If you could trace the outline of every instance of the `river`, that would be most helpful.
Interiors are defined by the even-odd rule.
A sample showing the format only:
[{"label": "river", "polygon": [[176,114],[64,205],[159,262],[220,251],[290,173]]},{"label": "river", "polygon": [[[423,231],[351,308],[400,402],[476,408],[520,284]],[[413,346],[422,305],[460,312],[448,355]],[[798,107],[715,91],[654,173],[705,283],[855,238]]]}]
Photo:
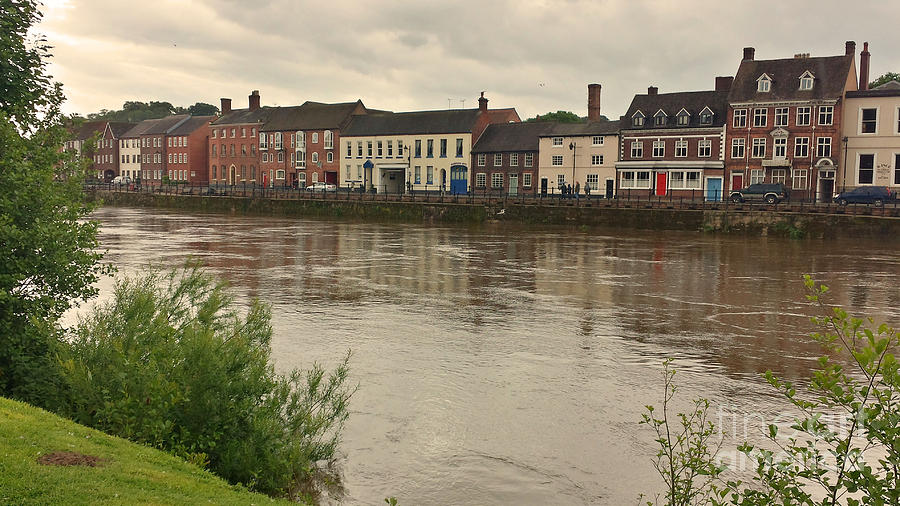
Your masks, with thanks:
[{"label": "river", "polygon": [[[139,273],[151,265],[176,268],[188,257],[196,258],[229,281],[242,304],[255,296],[273,304],[273,356],[279,370],[308,366],[314,361],[333,366],[352,348],[352,378],[359,383],[342,445],[343,498],[327,500],[343,505],[376,504],[393,495],[404,505],[489,504],[635,504],[639,492],[656,493],[661,486],[649,460],[656,450],[650,429],[638,424],[644,405],[661,403],[663,359],[673,357],[678,370],[679,408],[694,396],[709,397],[728,425],[736,413],[761,422],[740,430],[753,438],[762,421],[781,414],[781,404],[759,375],[768,368],[793,380],[805,378],[821,350],[808,339],[812,309],[805,301],[801,275],[808,273],[830,285],[839,305],[897,326],[900,303],[900,241],[820,240],[717,236],[695,233],[618,230],[532,229],[498,223],[476,228],[194,214],[105,206],[93,215],[102,223],[100,242],[121,276]],[[101,299],[111,294],[112,280],[101,280]]]}]

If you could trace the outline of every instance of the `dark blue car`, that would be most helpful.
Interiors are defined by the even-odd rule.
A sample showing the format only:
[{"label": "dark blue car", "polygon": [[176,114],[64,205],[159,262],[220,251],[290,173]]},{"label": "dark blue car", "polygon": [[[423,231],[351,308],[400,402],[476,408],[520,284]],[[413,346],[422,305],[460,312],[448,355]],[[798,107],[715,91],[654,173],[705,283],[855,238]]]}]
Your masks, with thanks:
[{"label": "dark blue car", "polygon": [[889,188],[881,186],[862,186],[849,191],[845,191],[834,196],[834,201],[843,206],[851,203],[866,204],[872,204],[876,206],[881,206],[887,201],[895,199],[896,196]]}]

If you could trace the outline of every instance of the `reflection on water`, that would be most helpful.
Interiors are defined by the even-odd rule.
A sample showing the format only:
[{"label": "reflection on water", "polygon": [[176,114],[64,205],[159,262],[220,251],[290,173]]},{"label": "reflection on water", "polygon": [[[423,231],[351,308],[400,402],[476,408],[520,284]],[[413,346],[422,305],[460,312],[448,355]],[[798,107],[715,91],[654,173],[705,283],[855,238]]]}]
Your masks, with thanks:
[{"label": "reflection on water", "polygon": [[[846,308],[898,324],[900,264],[896,243],[853,241],[794,241],[770,238],[715,237],[693,233],[606,231],[602,233],[512,227],[502,224],[479,229],[167,213],[104,207],[95,216],[103,223],[101,242],[122,274],[138,272],[148,265],[177,266],[192,255],[231,282],[242,301],[256,296],[273,304],[274,352],[278,368],[303,367],[314,361],[335,364],[349,348],[354,350],[353,375],[360,383],[343,446],[346,493],[341,504],[374,504],[393,494],[404,504],[632,504],[639,491],[653,491],[649,456],[655,451],[649,432],[636,424],[644,404],[659,402],[661,359],[675,356],[686,395],[709,397],[738,410],[768,413],[777,408],[758,374],[768,368],[792,378],[804,378],[820,350],[802,337],[811,332],[801,279],[806,272],[828,283]],[[100,288],[108,296],[112,282],[105,280]]]}]

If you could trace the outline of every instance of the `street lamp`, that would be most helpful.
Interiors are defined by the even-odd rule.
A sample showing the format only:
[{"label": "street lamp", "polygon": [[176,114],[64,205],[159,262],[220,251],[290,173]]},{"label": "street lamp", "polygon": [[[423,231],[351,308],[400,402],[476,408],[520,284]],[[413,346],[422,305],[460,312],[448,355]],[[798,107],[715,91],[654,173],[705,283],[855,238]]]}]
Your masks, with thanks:
[{"label": "street lamp", "polygon": [[844,145],[844,160],[841,167],[841,192],[845,191],[845,186],[846,169],[848,153],[848,137],[844,136],[846,137],[841,138]]},{"label": "street lamp", "polygon": [[569,145],[569,149],[572,150],[573,154],[573,176],[571,184],[575,182],[576,172],[576,144],[573,140]]}]

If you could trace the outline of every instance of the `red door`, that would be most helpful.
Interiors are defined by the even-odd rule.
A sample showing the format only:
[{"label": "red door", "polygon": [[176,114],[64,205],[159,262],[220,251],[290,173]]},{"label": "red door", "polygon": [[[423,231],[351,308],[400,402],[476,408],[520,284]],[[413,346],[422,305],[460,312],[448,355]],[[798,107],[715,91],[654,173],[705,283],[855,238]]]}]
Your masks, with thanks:
[{"label": "red door", "polygon": [[731,179],[731,190],[733,191],[740,190],[743,186],[743,174],[732,174]]},{"label": "red door", "polygon": [[665,196],[667,193],[667,173],[656,173],[656,196]]}]

